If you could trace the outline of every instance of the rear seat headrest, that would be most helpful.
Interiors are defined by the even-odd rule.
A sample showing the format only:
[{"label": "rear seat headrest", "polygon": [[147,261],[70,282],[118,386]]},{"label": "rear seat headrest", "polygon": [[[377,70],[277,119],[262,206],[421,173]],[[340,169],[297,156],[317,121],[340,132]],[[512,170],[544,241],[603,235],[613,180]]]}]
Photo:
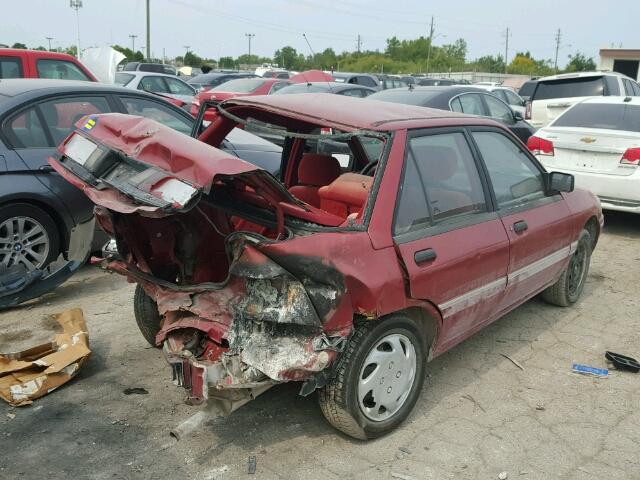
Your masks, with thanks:
[{"label": "rear seat headrest", "polygon": [[307,153],[302,156],[298,169],[298,183],[303,185],[320,186],[328,185],[336,179],[341,174],[341,168],[338,160],[331,156],[327,155],[312,153]]}]

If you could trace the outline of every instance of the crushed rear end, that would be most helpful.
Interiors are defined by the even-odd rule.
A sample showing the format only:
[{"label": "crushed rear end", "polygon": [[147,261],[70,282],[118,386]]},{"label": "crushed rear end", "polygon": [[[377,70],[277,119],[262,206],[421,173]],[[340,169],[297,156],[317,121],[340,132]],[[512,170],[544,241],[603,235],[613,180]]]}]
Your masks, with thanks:
[{"label": "crushed rear end", "polygon": [[85,192],[97,206],[97,217],[102,227],[117,240],[119,259],[110,261],[106,267],[139,284],[156,304],[163,321],[156,340],[170,363],[175,383],[187,389],[189,402],[196,404],[214,399],[226,414],[278,382],[303,381],[302,393],[309,393],[326,382],[339,351],[343,348],[352,329],[353,309],[348,292],[346,270],[337,266],[343,258],[351,260],[372,247],[366,231],[354,229],[346,242],[336,228],[344,224],[346,219],[299,202],[269,173],[203,143],[143,118],[115,114],[91,116],[60,146],[58,156],[49,160],[55,170]]}]

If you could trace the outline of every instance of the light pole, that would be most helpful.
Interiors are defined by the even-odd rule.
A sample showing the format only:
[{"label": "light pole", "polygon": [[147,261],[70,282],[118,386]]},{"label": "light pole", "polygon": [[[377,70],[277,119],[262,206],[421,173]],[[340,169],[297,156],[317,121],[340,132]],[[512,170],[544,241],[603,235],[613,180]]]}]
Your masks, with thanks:
[{"label": "light pole", "polygon": [[77,58],[79,59],[81,58],[80,39],[80,32],[79,13],[79,9],[82,8],[83,4],[82,0],[70,0],[70,7],[75,9],[76,13],[77,21]]},{"label": "light pole", "polygon": [[132,49],[131,49],[134,56],[135,56],[135,40],[137,37],[137,35],[131,34],[128,36],[131,38],[132,42]]},{"label": "light pole", "polygon": [[255,34],[249,33],[245,33],[245,35],[248,39],[248,62],[250,65],[251,57],[251,42],[253,37],[255,37]]},{"label": "light pole", "polygon": [[146,35],[146,58],[150,60],[151,54],[151,45],[150,22],[150,0],[146,0],[146,30],[147,28]]},{"label": "light pole", "polygon": [[51,51],[51,41],[55,38],[51,37],[45,37],[48,42],[49,47],[49,51]]}]

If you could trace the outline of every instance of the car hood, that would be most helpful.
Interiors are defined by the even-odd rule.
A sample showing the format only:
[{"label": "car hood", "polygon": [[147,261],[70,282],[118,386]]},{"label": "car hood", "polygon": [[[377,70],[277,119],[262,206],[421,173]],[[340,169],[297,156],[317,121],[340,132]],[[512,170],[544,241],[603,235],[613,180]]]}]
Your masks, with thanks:
[{"label": "car hood", "polygon": [[[238,179],[256,191],[261,191],[270,201],[300,205],[277,179],[261,168],[183,134],[152,120],[140,117],[114,113],[85,117],[76,124],[76,130],[58,147],[59,155],[48,160],[52,167],[66,179],[83,190],[94,203],[122,212],[163,210],[167,212],[185,209],[189,200],[201,193],[208,193],[213,183],[217,181]],[[98,151],[82,164],[74,160],[77,150],[73,145],[75,136],[80,136],[98,146]],[[189,187],[196,190],[188,199],[185,192],[190,192]],[[176,186],[182,193],[176,194]]]}]

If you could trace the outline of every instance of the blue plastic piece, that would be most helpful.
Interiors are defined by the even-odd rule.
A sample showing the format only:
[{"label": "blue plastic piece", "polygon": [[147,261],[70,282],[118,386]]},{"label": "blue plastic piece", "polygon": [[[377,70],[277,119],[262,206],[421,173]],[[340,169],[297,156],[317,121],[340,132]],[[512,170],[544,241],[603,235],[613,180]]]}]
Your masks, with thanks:
[{"label": "blue plastic piece", "polygon": [[607,377],[609,373],[608,369],[603,369],[575,363],[572,366],[572,371],[576,373],[591,375],[602,377]]}]

